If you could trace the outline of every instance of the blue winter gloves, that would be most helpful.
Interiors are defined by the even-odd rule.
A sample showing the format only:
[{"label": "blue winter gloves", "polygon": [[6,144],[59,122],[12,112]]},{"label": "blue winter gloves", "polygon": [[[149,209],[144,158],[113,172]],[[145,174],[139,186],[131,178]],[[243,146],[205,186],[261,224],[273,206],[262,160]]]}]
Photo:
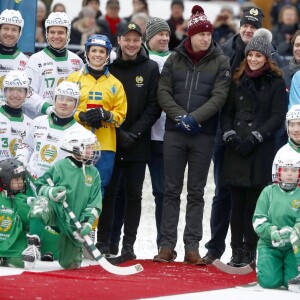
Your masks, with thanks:
[{"label": "blue winter gloves", "polygon": [[62,202],[66,200],[66,187],[62,186],[56,186],[52,187],[47,185],[43,185],[40,190],[39,193],[40,196],[44,196],[53,201],[58,202]]},{"label": "blue winter gloves", "polygon": [[298,246],[299,248],[300,244],[300,223],[296,223],[294,226],[290,235],[290,240],[293,246]]},{"label": "blue winter gloves", "polygon": [[188,135],[190,136],[194,136],[202,132],[201,125],[197,123],[193,116],[189,115],[185,115],[183,116],[179,116],[175,118],[175,121],[179,123],[176,124],[176,128]]},{"label": "blue winter gloves", "polygon": [[276,226],[272,226],[271,229],[271,233],[270,231],[272,244],[275,247],[282,247],[287,243],[291,242],[292,243],[291,239],[292,235],[292,233],[294,229],[288,226],[285,226],[283,227],[279,230]]}]

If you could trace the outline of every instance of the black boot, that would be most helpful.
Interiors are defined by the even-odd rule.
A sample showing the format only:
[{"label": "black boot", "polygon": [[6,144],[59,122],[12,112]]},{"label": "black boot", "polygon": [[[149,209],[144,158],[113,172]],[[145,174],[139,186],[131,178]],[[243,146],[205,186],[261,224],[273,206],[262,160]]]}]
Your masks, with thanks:
[{"label": "black boot", "polygon": [[243,261],[243,256],[244,252],[242,247],[237,247],[239,248],[232,248],[232,256],[230,262],[227,263],[227,265],[235,267],[241,267],[242,259]]},{"label": "black boot", "polygon": [[256,248],[250,247],[246,245],[244,247],[244,251],[243,258],[241,264],[241,266],[245,266],[250,264],[255,263],[256,257]]}]

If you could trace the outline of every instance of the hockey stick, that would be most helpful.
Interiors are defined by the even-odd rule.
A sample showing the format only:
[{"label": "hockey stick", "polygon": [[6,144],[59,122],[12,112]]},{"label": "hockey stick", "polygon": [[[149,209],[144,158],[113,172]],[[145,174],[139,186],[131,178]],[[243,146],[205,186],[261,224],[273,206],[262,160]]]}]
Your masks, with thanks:
[{"label": "hockey stick", "polygon": [[[137,264],[132,266],[125,267],[121,267],[113,265],[109,262],[107,260],[100,252],[93,243],[91,239],[88,235],[83,236],[83,237],[87,244],[86,246],[88,251],[92,253],[95,259],[103,269],[104,269],[110,273],[118,275],[130,275],[138,273],[144,270],[141,264]],[[66,201],[63,201],[62,203],[65,209],[77,228],[80,232],[82,230],[82,226],[81,224],[78,220],[74,213],[70,208]],[[49,185],[53,187],[54,185],[53,180],[49,177],[46,179]]]},{"label": "hockey stick", "polygon": [[254,271],[255,267],[255,263],[252,263],[242,267],[235,267],[225,264],[218,259],[215,259],[212,264],[218,269],[225,273],[239,275],[245,275],[250,273]]}]

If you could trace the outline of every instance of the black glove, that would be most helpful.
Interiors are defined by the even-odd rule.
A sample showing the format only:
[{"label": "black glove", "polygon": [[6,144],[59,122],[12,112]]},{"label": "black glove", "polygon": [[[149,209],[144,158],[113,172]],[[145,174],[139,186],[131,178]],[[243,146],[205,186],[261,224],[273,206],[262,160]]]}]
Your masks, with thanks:
[{"label": "black glove", "polygon": [[140,137],[136,134],[128,131],[123,130],[119,128],[118,130],[117,128],[117,145],[125,150],[130,150],[134,145],[139,138]]},{"label": "black glove", "polygon": [[256,145],[259,144],[260,141],[252,134],[251,134],[243,141],[242,142],[238,150],[238,153],[242,155],[242,156],[246,156],[247,155],[251,152],[252,152]]},{"label": "black glove", "polygon": [[236,135],[235,131],[231,131],[233,132],[228,132],[224,133],[224,141],[229,145],[237,152],[238,152],[242,141],[240,137]]},{"label": "black glove", "polygon": [[79,114],[79,118],[81,122],[85,123],[94,128],[99,129],[101,127],[102,127],[101,121],[94,121],[94,122],[90,119],[88,118],[87,113],[88,112],[80,112]]},{"label": "black glove", "polygon": [[86,116],[89,121],[93,123],[95,122],[99,122],[102,120],[106,121],[110,119],[111,118],[111,114],[110,111],[106,111],[105,109],[101,108],[94,108],[96,109],[91,109],[87,111]]}]

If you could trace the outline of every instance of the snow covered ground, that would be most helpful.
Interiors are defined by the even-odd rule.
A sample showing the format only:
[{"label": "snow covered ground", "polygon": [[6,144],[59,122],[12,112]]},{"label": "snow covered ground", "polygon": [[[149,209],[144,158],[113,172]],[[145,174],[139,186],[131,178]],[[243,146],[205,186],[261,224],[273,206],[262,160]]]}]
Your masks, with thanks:
[{"label": "snow covered ground", "polygon": [[[283,290],[265,290],[256,286],[250,287],[240,287],[236,288],[198,293],[156,298],[156,299],[177,300],[187,299],[192,300],[213,300],[217,299],[228,300],[254,300],[282,300],[283,298],[290,299],[298,299],[299,295]],[[150,259],[157,253],[156,244],[156,237],[155,214],[154,215],[155,206],[152,194],[151,183],[148,170],[143,190],[142,213],[141,221],[135,246],[135,251],[138,258],[145,258]],[[200,251],[201,255],[205,255],[206,251],[204,245],[210,238],[210,230],[209,223],[210,219],[211,203],[214,192],[214,183],[212,175],[212,169],[211,167],[205,192],[205,206],[203,222],[203,239],[200,245]],[[188,18],[193,5],[198,4],[202,5],[209,19],[213,21],[215,16],[219,11],[221,6],[226,1],[212,2],[205,2],[185,1],[185,17]],[[178,253],[177,261],[182,261],[184,254],[184,247],[182,237],[185,220],[186,192],[186,187],[184,186],[182,197],[181,210],[178,231],[178,241],[176,249]],[[168,18],[170,13],[170,0],[149,0],[150,15],[164,18]],[[82,0],[54,0],[53,4],[57,2],[61,2],[65,4],[67,8],[67,12],[71,19],[77,15],[81,6]],[[34,271],[39,272],[61,269],[57,262],[52,263],[38,262]],[[131,14],[131,4],[132,0],[120,0],[121,8],[120,16],[127,16]],[[24,271],[22,269],[6,268],[0,267],[0,276],[19,274]],[[222,258],[224,262],[228,261],[231,255],[230,242],[230,231],[226,239],[227,248]],[[237,14],[239,6],[234,2],[229,2]],[[83,266],[97,263],[84,260]],[[104,11],[106,1],[101,0],[101,9]]]}]

